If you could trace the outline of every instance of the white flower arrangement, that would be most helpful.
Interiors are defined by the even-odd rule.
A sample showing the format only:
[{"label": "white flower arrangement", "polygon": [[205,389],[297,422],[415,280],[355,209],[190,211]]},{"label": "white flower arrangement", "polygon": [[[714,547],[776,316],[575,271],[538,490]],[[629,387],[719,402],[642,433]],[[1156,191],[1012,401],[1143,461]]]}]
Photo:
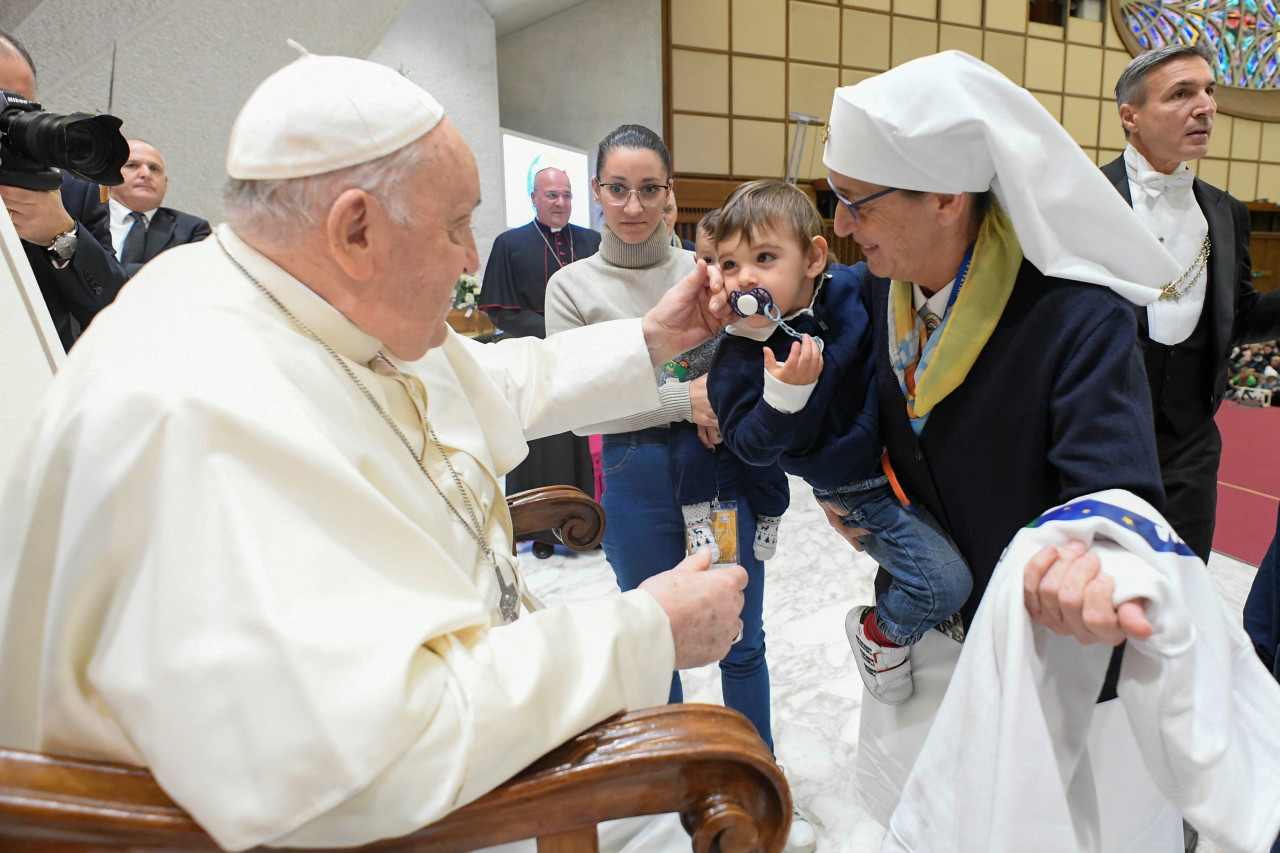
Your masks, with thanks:
[{"label": "white flower arrangement", "polygon": [[473,309],[477,307],[481,284],[478,276],[474,274],[464,274],[458,278],[453,297],[453,308],[458,309]]}]

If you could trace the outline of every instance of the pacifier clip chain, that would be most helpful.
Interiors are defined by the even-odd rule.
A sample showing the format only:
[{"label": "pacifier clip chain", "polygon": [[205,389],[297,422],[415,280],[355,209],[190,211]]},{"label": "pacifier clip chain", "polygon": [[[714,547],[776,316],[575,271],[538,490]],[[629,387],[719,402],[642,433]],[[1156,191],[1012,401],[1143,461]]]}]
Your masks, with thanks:
[{"label": "pacifier clip chain", "polygon": [[[759,314],[764,316],[776,324],[789,335],[798,340],[803,340],[803,335],[792,328],[782,319],[780,310],[770,294],[765,288],[757,286],[748,291],[730,291],[729,298],[732,308],[737,315],[744,318]],[[810,335],[818,346],[820,354],[825,349],[822,338]]]}]

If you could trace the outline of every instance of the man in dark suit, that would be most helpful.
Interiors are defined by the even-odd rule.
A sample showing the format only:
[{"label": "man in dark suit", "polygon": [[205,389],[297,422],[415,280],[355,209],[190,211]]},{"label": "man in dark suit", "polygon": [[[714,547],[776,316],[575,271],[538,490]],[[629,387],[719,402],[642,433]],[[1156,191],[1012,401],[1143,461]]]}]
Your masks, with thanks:
[{"label": "man in dark suit", "polygon": [[147,262],[162,252],[177,245],[201,241],[212,233],[208,221],[193,215],[161,206],[167,190],[168,175],[163,157],[154,146],[144,140],[129,139],[130,155],[122,169],[123,183],[110,189],[110,214],[113,245],[117,246],[117,254],[128,275],[132,276]]},{"label": "man in dark suit", "polygon": [[1280,338],[1280,292],[1258,294],[1251,285],[1248,210],[1242,202],[1195,177],[1185,162],[1206,156],[1216,110],[1214,77],[1207,51],[1201,46],[1173,45],[1140,54],[1123,72],[1116,86],[1119,113],[1129,144],[1124,154],[1102,169],[1147,227],[1161,240],[1185,270],[1152,306],[1135,308],[1153,405],[1159,459],[1166,496],[1165,517],[1198,555],[1207,561],[1212,545],[1216,507],[1216,482],[1222,441],[1213,418],[1226,390],[1229,352],[1235,344]]},{"label": "man in dark suit", "polygon": [[[106,206],[101,202],[98,186],[64,175],[61,190],[36,191],[0,185],[0,197],[11,217],[64,348],[68,350],[96,314],[114,299],[127,277],[112,252]],[[36,71],[28,53],[16,39],[0,30],[0,86],[35,101]]]}]

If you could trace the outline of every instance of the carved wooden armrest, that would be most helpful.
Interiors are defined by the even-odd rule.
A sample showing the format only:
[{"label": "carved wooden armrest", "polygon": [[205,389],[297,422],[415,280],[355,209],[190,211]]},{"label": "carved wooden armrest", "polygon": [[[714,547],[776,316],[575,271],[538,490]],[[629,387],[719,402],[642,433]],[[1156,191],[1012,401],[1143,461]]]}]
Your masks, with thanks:
[{"label": "carved wooden armrest", "polygon": [[576,551],[588,551],[598,546],[604,534],[605,518],[603,509],[591,498],[574,486],[548,486],[516,493],[507,497],[517,540],[521,535],[548,529],[556,530],[565,546]]},{"label": "carved wooden armrest", "polygon": [[[776,853],[784,847],[792,813],[790,791],[782,774],[752,725],[740,713],[718,706],[689,704],[663,706],[620,715],[589,729],[543,757],[501,787],[404,840],[498,844],[522,838],[554,836],[591,845],[558,844],[553,850],[594,850],[597,823],[624,817],[679,812],[697,853]],[[416,853],[447,853],[468,847],[444,845],[412,848]]]},{"label": "carved wooden armrest", "polygon": [[[791,799],[784,777],[750,723],[735,711],[708,705],[673,705],[627,713],[603,722],[558,747],[500,787],[433,824],[402,838],[378,842],[359,849],[403,853],[455,853],[526,838],[539,838],[539,851],[569,853],[596,850],[596,823],[621,817],[679,812],[697,853],[778,853],[784,846],[791,816]],[[0,847],[7,851],[78,851],[116,849],[218,850],[209,837],[161,790],[146,769],[0,749]]]}]

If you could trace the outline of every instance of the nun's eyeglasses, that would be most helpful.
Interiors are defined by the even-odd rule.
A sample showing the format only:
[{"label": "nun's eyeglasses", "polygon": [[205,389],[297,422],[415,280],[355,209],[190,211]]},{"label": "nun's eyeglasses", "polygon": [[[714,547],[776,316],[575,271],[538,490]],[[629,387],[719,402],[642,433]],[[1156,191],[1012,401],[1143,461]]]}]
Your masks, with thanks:
[{"label": "nun's eyeglasses", "polygon": [[856,208],[898,190],[898,188],[888,188],[864,197],[855,201],[851,201],[846,198],[837,190],[828,176],[827,181],[829,186],[839,202],[844,205],[856,223],[860,223],[861,219]]}]

